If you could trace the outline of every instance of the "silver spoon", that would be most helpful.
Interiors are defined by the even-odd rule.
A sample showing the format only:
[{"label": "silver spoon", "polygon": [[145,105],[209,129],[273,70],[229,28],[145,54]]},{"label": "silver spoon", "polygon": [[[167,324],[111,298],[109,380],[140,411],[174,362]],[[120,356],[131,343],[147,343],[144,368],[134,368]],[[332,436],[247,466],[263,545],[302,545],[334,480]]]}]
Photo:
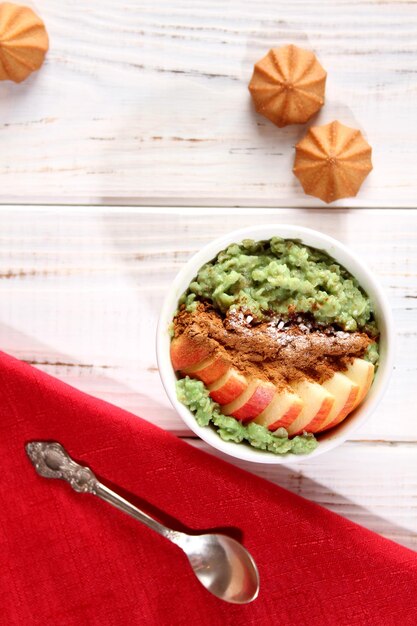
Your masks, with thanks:
[{"label": "silver spoon", "polygon": [[247,550],[237,541],[225,535],[219,534],[202,534],[192,535],[170,529],[155,520],[113,491],[98,481],[94,474],[88,467],[77,464],[60,444],[56,442],[35,441],[27,444],[25,449],[38,474],[47,478],[60,478],[66,480],[76,492],[89,493],[95,495],[141,522],[181,548],[187,556],[194,572],[201,584],[215,596],[230,603],[243,604],[253,601],[259,594],[259,575],[255,562]]}]

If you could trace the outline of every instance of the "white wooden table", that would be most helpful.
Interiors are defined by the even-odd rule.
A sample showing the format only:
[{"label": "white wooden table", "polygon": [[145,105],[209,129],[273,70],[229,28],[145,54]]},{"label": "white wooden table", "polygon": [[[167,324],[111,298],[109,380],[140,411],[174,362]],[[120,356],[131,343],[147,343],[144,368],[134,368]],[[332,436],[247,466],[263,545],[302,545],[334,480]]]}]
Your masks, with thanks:
[{"label": "white wooden table", "polygon": [[[132,411],[203,448],[202,442],[192,439],[165,396],[156,367],[154,338],[157,316],[165,292],[177,271],[190,255],[215,236],[244,225],[279,221],[317,228],[345,242],[368,262],[388,292],[397,326],[397,349],[393,379],[379,409],[351,442],[315,460],[303,459],[298,466],[266,468],[246,464],[246,468],[412,548],[417,548],[417,130],[415,116],[417,89],[417,4],[413,2],[317,1],[186,1],[88,0],[81,4],[66,0],[37,0],[51,37],[51,49],[43,70],[21,85],[0,83],[0,203],[0,348],[80,388]],[[362,128],[374,149],[374,169],[357,198],[328,207],[303,195],[291,171],[294,144],[305,130],[297,127],[279,130],[253,112],[247,90],[252,65],[268,48],[290,42],[314,49],[328,72],[327,105],[317,119],[323,123],[336,119]]]}]

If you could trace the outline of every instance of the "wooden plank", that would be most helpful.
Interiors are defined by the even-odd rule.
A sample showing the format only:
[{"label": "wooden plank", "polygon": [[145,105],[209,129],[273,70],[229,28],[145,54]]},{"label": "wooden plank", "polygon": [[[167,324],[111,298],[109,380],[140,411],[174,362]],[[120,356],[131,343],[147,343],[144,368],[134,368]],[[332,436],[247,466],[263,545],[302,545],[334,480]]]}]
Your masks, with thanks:
[{"label": "wooden plank", "polygon": [[417,441],[417,422],[413,408],[417,405],[416,370],[417,335],[416,331],[417,265],[416,249],[417,233],[417,211],[383,210],[346,211],[342,210],[258,210],[128,209],[68,208],[22,209],[6,207],[0,210],[0,344],[3,349],[88,392],[115,403],[178,434],[186,435],[187,431],[166,397],[160,381],[155,358],[154,341],[157,319],[164,295],[176,273],[193,252],[218,235],[245,225],[273,222],[292,223],[318,228],[346,243],[366,261],[379,277],[390,298],[397,326],[397,353],[393,378],[383,401],[374,415],[355,437],[362,440]]},{"label": "wooden plank", "polygon": [[37,6],[50,32],[51,46],[44,68],[20,86],[7,82],[0,83],[0,126],[2,141],[0,164],[2,202],[59,202],[210,205],[321,206],[321,201],[304,196],[291,171],[294,145],[306,131],[304,127],[277,128],[253,111],[247,88],[254,63],[271,47],[291,42],[315,50],[328,73],[326,106],[313,123],[326,123],[335,119],[363,129],[374,149],[374,169],[357,198],[339,202],[340,206],[416,206],[417,131],[414,102],[417,88],[417,12],[414,2],[355,0],[330,3],[326,0],[294,0],[290,2],[232,0],[226,4],[215,0],[179,1],[87,0],[75,7],[73,0],[37,0]]},{"label": "wooden plank", "polygon": [[417,550],[417,502],[415,496],[417,492],[417,444],[356,443],[346,443],[341,447],[310,461],[306,458],[295,465],[274,467],[245,462],[227,457],[209,447],[202,440],[188,439],[190,444],[235,464],[239,467],[266,479],[319,504],[348,519],[412,549]]}]

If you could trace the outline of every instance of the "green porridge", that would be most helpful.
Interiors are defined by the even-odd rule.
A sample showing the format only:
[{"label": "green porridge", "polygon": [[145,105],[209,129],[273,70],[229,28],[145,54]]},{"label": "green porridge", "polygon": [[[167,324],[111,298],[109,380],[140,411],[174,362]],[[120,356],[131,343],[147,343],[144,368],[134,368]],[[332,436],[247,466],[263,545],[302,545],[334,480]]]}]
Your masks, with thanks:
[{"label": "green porridge", "polygon": [[215,260],[202,266],[183,298],[188,308],[198,299],[209,300],[224,314],[231,306],[248,309],[253,315],[262,316],[267,311],[287,315],[290,308],[298,313],[311,313],[317,322],[325,324],[337,324],[345,331],[353,331],[367,327],[376,331],[370,300],[358,284],[357,280],[325,253],[303,245],[295,241],[273,238],[268,242],[257,242],[245,239],[241,244],[233,244],[219,254]]},{"label": "green porridge", "polygon": [[[181,298],[179,304],[181,309],[195,315],[202,303],[208,303],[222,318],[232,311],[256,319],[259,323],[275,318],[291,321],[301,315],[303,320],[311,320],[317,331],[335,333],[366,333],[373,341],[361,357],[377,366],[379,357],[377,338],[378,332],[370,299],[353,276],[326,253],[303,245],[299,241],[287,240],[275,237],[268,241],[245,240],[238,244],[232,244],[212,261],[201,267],[197,275]],[[214,426],[222,440],[238,443],[245,442],[256,448],[278,454],[305,454],[314,450],[318,444],[314,434],[304,432],[290,438],[283,427],[272,432],[265,426],[252,422],[243,424],[240,420],[222,413],[221,406],[212,400],[204,383],[187,375],[177,381],[177,395],[179,400],[191,410],[200,426]]]}]

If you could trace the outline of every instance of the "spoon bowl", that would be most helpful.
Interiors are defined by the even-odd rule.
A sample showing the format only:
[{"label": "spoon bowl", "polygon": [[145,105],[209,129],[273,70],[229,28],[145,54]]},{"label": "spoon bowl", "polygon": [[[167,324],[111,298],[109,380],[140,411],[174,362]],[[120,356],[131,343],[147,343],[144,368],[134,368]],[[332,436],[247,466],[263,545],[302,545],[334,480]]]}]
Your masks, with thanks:
[{"label": "spoon bowl", "polygon": [[259,575],[257,567],[249,552],[238,542],[232,538],[221,534],[190,535],[182,534],[175,542],[186,554],[193,570],[201,584],[214,595],[227,602],[238,604],[245,604],[255,600],[259,592]]}]

